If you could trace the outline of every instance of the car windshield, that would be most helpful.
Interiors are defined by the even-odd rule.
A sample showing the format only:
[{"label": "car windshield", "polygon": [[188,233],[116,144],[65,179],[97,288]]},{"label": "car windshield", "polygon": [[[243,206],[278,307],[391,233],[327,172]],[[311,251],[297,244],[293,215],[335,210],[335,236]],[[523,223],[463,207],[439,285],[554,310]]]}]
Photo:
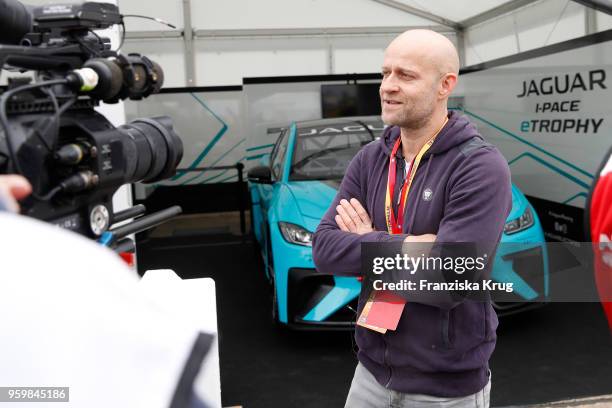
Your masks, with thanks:
[{"label": "car windshield", "polygon": [[351,123],[331,124],[323,126],[298,128],[289,180],[295,181],[300,180],[318,180],[341,179],[350,161],[360,149],[364,145],[379,137],[384,129],[384,124],[378,123],[349,122]]}]

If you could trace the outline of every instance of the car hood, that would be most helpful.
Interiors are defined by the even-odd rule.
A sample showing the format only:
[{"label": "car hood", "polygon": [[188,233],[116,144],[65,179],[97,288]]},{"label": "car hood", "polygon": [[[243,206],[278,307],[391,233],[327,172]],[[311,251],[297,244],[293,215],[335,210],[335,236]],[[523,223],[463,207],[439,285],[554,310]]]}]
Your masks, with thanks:
[{"label": "car hood", "polygon": [[[335,196],[338,188],[340,184],[340,180],[327,180],[323,181],[295,181],[288,183],[289,189],[294,198],[300,214],[304,217],[307,224],[306,228],[316,228],[321,219],[329,207]],[[507,218],[508,221],[520,217],[524,212],[528,205],[528,201],[520,190],[513,184],[512,187],[512,208]]]},{"label": "car hood", "polygon": [[292,195],[293,195],[299,211],[303,217],[316,221],[317,225],[329,207],[335,196],[338,188],[340,184],[340,180],[327,180],[323,181],[293,181],[287,184]]}]

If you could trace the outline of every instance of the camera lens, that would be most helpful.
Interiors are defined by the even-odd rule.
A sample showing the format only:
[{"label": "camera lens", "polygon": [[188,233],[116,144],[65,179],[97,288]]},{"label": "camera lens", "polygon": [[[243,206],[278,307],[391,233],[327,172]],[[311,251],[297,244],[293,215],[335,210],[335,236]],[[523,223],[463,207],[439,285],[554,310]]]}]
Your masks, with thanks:
[{"label": "camera lens", "polygon": [[174,174],[183,154],[183,148],[182,141],[173,129],[172,120],[166,116],[138,119],[118,128],[118,131],[127,136],[124,140],[124,149],[126,161],[126,183],[141,181],[149,183],[168,178]]}]

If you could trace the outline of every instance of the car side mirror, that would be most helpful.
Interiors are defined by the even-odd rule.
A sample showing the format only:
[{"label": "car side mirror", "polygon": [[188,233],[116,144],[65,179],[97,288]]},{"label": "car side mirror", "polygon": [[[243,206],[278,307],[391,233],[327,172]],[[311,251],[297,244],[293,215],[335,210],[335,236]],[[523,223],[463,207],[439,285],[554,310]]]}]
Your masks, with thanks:
[{"label": "car side mirror", "polygon": [[249,170],[247,174],[248,181],[253,183],[266,184],[272,184],[272,178],[271,171],[270,167],[266,166],[258,166]]}]

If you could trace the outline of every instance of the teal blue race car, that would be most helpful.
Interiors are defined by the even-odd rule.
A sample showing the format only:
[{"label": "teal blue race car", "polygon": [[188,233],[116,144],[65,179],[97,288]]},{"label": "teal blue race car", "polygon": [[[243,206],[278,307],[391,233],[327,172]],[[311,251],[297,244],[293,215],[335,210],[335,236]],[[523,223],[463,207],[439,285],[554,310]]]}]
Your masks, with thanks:
[{"label": "teal blue race car", "polygon": [[[361,147],[379,137],[385,128],[379,116],[315,120],[293,123],[282,130],[271,152],[262,156],[260,164],[248,171],[249,189],[252,202],[252,229],[263,258],[266,276],[272,287],[272,314],[275,321],[293,328],[345,328],[354,326],[356,318],[357,300],[361,287],[359,280],[353,277],[340,277],[321,273],[315,269],[312,257],[312,236],[322,217],[334,198],[348,163]],[[536,213],[520,190],[512,185],[513,203],[496,256],[491,278],[497,282],[512,282],[514,288],[513,299],[504,298],[504,302],[493,301],[499,314],[508,314],[541,305],[548,295],[548,262],[543,231]]]}]

